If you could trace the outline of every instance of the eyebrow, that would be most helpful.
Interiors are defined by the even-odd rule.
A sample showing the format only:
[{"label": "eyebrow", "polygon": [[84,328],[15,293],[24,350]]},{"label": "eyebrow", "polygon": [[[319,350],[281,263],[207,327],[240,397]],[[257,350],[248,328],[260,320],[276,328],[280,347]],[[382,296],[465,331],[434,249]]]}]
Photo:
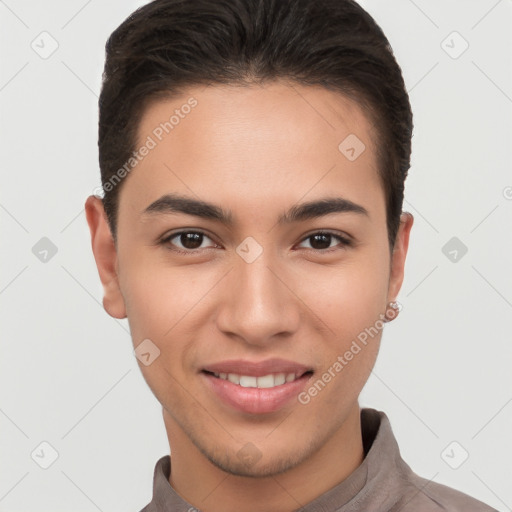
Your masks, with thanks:
[{"label": "eyebrow", "polygon": [[[181,213],[219,222],[228,226],[233,226],[234,220],[232,212],[212,203],[176,194],[166,194],[153,202],[142,212],[142,216],[151,216],[155,214],[172,214]],[[328,197],[292,206],[288,211],[278,217],[278,224],[288,224],[321,217],[333,213],[355,213],[369,217],[368,211],[362,206],[342,197]]]}]

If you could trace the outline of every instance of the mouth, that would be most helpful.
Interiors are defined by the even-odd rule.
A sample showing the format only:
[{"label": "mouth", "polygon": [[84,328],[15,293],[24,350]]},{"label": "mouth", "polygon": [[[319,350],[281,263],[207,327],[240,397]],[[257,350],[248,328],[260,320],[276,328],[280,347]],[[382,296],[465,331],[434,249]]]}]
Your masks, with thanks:
[{"label": "mouth", "polygon": [[206,386],[221,403],[239,411],[251,414],[260,414],[276,412],[292,402],[306,386],[314,374],[314,370],[303,365],[281,360],[276,359],[257,363],[253,363],[245,361],[228,361],[206,367],[200,373]]}]

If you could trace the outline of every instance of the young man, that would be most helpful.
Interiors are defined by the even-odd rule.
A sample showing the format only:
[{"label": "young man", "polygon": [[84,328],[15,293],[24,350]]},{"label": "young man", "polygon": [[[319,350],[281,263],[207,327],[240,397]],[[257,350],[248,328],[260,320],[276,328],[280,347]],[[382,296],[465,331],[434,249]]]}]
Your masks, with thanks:
[{"label": "young man", "polygon": [[271,512],[308,511],[488,511],[492,509],[467,495],[416,476],[402,459],[386,414],[373,409],[360,409],[357,399],[375,363],[384,323],[396,317],[413,215],[402,212],[403,189],[410,162],[412,115],[402,76],[385,36],[371,17],[352,0],[155,0],[136,11],[109,37],[100,103],[99,152],[104,198],[90,196],[85,203],[94,254],[104,289],[104,307],[113,318],[127,318],[143,377],[161,404],[172,456],[163,456],[155,467],[153,500],[143,511]]}]

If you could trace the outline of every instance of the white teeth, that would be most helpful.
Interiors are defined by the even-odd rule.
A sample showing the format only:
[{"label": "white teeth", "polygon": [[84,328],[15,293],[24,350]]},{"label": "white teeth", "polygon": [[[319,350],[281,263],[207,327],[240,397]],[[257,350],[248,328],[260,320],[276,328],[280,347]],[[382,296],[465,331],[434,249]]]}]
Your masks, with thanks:
[{"label": "white teeth", "polygon": [[287,373],[270,374],[258,377],[252,376],[248,376],[230,373],[229,374],[223,373],[214,373],[215,376],[219,378],[241,386],[247,388],[271,388],[282,385],[286,383],[292,382],[297,378],[295,373]]},{"label": "white teeth", "polygon": [[258,378],[247,375],[240,375],[240,385],[244,388],[257,388],[258,386]]},{"label": "white teeth", "polygon": [[275,386],[274,379],[273,375],[265,375],[267,376],[262,376],[257,378],[257,387],[260,388],[271,388]]},{"label": "white teeth", "polygon": [[240,377],[239,375],[230,373],[229,375],[228,373],[228,379],[231,383],[238,384],[236,385],[240,384]]},{"label": "white teeth", "polygon": [[274,377],[275,386],[281,385],[285,383],[286,381],[286,375],[283,373],[279,373],[281,374],[276,374]]}]

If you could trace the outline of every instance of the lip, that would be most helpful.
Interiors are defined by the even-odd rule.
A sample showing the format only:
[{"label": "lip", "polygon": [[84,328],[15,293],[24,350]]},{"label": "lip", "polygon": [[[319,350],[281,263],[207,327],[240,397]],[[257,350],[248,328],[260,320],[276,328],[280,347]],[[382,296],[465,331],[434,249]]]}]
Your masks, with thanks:
[{"label": "lip", "polygon": [[[303,365],[279,359],[272,359],[255,363],[241,360],[224,362],[207,366],[200,374],[206,385],[222,402],[239,411],[251,414],[265,414],[278,411],[297,397],[306,386],[313,374],[311,369]],[[273,388],[246,388],[205,372],[226,373],[234,373],[258,377],[274,373],[294,373],[301,376],[292,382],[288,382]]]},{"label": "lip", "polygon": [[243,375],[259,377],[274,373],[294,373],[298,376],[302,376],[304,373],[314,370],[302,364],[287,360],[276,358],[257,362],[253,362],[246,360],[228,360],[205,366],[202,370],[214,373],[233,373]]}]

